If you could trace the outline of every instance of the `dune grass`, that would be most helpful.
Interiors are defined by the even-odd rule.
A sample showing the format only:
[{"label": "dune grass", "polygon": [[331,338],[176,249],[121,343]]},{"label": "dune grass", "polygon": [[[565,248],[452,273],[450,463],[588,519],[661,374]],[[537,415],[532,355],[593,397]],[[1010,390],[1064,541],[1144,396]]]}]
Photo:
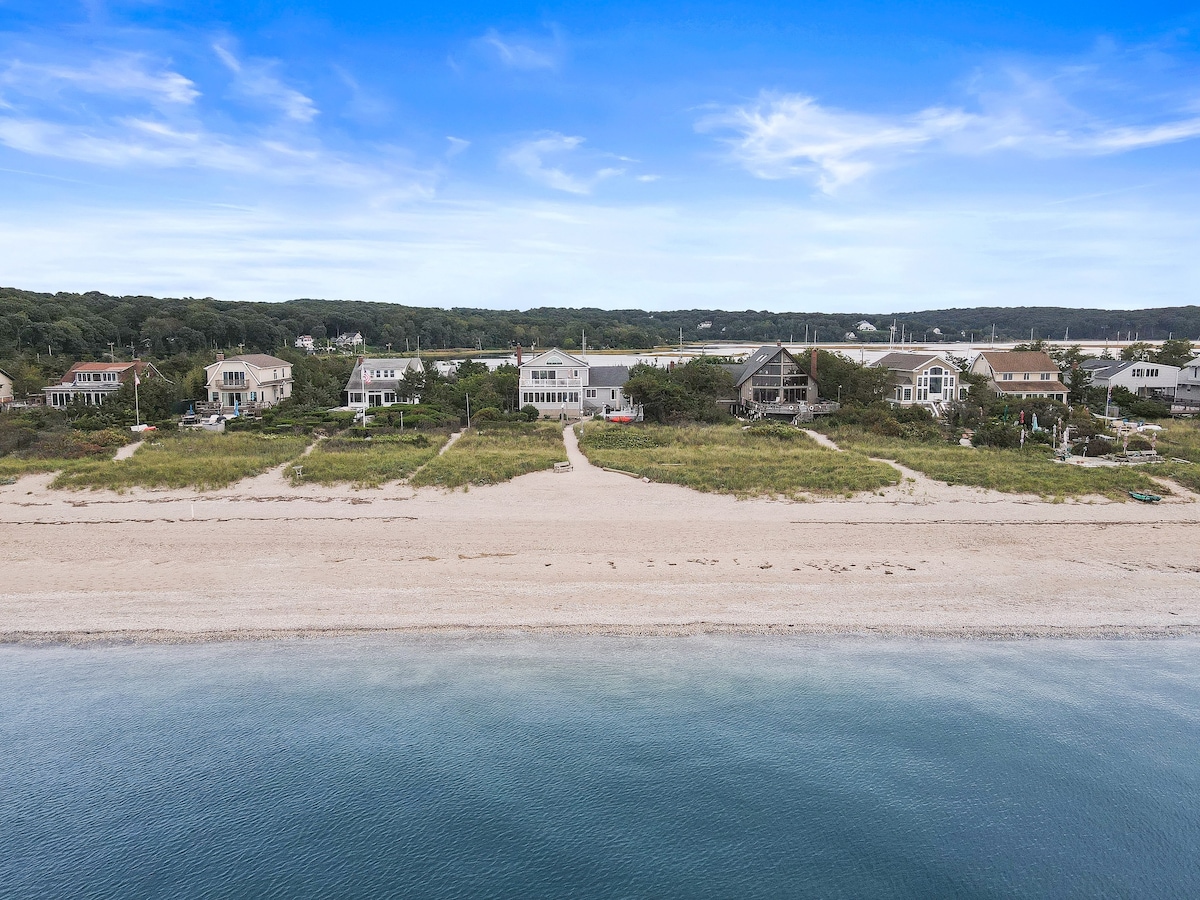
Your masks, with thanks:
[{"label": "dune grass", "polygon": [[[315,482],[324,485],[347,483],[359,488],[374,487],[407,477],[435,456],[448,437],[446,432],[419,432],[402,434],[373,436],[369,439],[354,437],[336,437],[320,442],[310,454],[294,461],[287,473],[293,484]],[[302,475],[296,475],[295,466],[302,466]]]},{"label": "dune grass", "polygon": [[0,458],[0,481],[5,481],[29,474],[52,472],[57,472],[77,464],[79,460],[71,459],[58,459],[24,458],[10,456]]},{"label": "dune grass", "polygon": [[412,476],[411,483],[417,486],[437,486],[449,488],[500,483],[524,474],[549,468],[567,458],[560,426],[552,423],[488,423],[463,435],[448,451],[432,460]]},{"label": "dune grass", "polygon": [[1059,498],[1097,495],[1126,500],[1130,489],[1161,493],[1161,487],[1155,485],[1141,469],[1129,467],[1108,467],[1088,468],[1055,462],[1050,447],[1032,444],[1021,450],[964,447],[948,444],[915,443],[868,433],[858,428],[844,426],[829,430],[829,436],[841,446],[878,458],[888,459],[947,484],[986,488],[1005,493],[1034,494],[1049,498]]},{"label": "dune grass", "polygon": [[133,487],[154,488],[193,488],[201,490],[220,489],[245,478],[260,474],[299,455],[307,445],[309,439],[299,436],[244,433],[221,434],[189,431],[181,433],[167,432],[153,436],[127,460],[79,461],[61,471],[52,483],[52,487],[75,489],[89,488],[122,491]]},{"label": "dune grass", "polygon": [[855,452],[840,453],[820,446],[798,429],[754,426],[744,431],[740,426],[627,426],[590,423],[582,427],[580,445],[592,464],[627,471],[658,481],[672,483],[707,492],[726,493],[741,496],[781,496],[795,498],[808,494],[833,495],[875,490],[898,483],[901,475],[892,467]]}]

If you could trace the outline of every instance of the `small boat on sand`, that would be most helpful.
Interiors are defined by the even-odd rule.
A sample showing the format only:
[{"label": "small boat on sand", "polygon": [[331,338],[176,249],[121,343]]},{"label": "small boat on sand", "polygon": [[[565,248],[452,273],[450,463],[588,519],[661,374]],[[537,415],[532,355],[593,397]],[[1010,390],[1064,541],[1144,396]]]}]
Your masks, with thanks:
[{"label": "small boat on sand", "polygon": [[1150,503],[1156,503],[1161,501],[1162,497],[1155,494],[1131,490],[1128,492],[1130,497],[1141,502]]}]

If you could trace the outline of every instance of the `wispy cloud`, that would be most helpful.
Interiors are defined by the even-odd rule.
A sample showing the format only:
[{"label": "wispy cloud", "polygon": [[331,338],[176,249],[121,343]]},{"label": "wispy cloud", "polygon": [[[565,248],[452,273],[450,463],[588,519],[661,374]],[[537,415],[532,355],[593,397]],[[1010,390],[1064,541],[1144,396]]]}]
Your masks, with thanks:
[{"label": "wispy cloud", "polygon": [[697,122],[698,131],[720,133],[733,159],[755,176],[763,179],[809,178],[828,194],[914,155],[935,153],[973,155],[1010,151],[1037,156],[1096,156],[1117,154],[1200,137],[1200,118],[1190,109],[1182,115],[1160,114],[1156,123],[1122,124],[1083,112],[1058,95],[1052,85],[1011,72],[1012,90],[978,92],[974,98],[977,109],[930,107],[910,115],[873,115],[827,107],[806,95],[765,93],[753,102],[706,115]]},{"label": "wispy cloud", "polygon": [[583,137],[551,133],[536,139],[526,141],[510,149],[504,159],[506,164],[535,182],[556,190],[579,195],[589,194],[598,183],[608,178],[623,174],[625,169],[612,167],[602,167],[584,175],[568,173],[561,165],[547,162],[547,157],[563,157],[578,149],[585,142]]},{"label": "wispy cloud", "polygon": [[445,156],[449,157],[453,157],[463,152],[471,146],[471,141],[448,135],[446,138],[448,145]]},{"label": "wispy cloud", "polygon": [[156,103],[180,105],[190,105],[201,93],[190,79],[143,56],[131,54],[95,60],[84,66],[73,66],[62,64],[29,63],[19,60],[12,61],[0,74],[0,87],[11,93],[42,97],[59,94],[65,90],[103,96],[144,98]]},{"label": "wispy cloud", "polygon": [[474,46],[507,67],[520,70],[555,69],[559,66],[561,55],[561,40],[556,32],[550,41],[532,39],[525,37],[503,35],[491,28],[485,34],[474,41]]},{"label": "wispy cloud", "polygon": [[313,100],[304,94],[284,84],[274,73],[275,62],[261,60],[243,61],[224,45],[217,43],[213,45],[214,53],[235,77],[235,82],[238,92],[247,98],[275,107],[291,120],[307,123],[313,120],[319,112]]}]

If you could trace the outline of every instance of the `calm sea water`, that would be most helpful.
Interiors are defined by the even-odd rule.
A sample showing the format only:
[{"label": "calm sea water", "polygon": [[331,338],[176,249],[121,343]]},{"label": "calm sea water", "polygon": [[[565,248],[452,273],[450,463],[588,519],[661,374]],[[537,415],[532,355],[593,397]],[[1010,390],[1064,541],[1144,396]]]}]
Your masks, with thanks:
[{"label": "calm sea water", "polygon": [[7,897],[1013,897],[1200,897],[1200,642],[974,642],[736,638],[637,639],[499,637],[495,638],[356,639],[170,647],[0,650],[0,895]]}]

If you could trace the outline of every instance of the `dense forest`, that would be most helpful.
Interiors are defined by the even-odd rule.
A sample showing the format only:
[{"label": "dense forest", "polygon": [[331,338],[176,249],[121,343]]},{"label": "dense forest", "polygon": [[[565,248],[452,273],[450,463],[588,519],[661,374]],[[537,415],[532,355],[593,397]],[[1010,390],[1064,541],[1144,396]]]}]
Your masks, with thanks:
[{"label": "dense forest", "polygon": [[[95,292],[47,294],[0,287],[0,360],[36,352],[76,359],[139,355],[158,359],[221,348],[275,353],[302,334],[312,335],[319,346],[340,334],[362,333],[372,351],[425,349],[526,346],[578,348],[585,332],[589,348],[635,349],[686,341],[719,340],[754,342],[818,340],[841,341],[852,331],[859,340],[887,342],[891,325],[924,341],[996,334],[997,340],[1062,339],[1139,339],[1200,338],[1200,306],[1120,311],[1035,307],[952,309],[878,315],[702,310],[670,311],[538,308],[525,311],[421,308],[389,303],[303,299],[274,303],[229,302],[205,298],[114,297]],[[857,329],[863,319],[875,324],[876,332]]]}]

